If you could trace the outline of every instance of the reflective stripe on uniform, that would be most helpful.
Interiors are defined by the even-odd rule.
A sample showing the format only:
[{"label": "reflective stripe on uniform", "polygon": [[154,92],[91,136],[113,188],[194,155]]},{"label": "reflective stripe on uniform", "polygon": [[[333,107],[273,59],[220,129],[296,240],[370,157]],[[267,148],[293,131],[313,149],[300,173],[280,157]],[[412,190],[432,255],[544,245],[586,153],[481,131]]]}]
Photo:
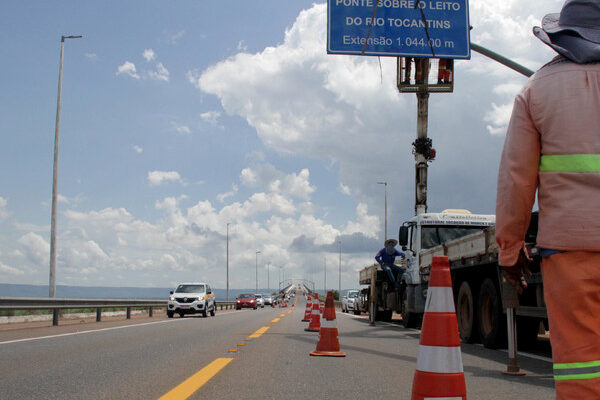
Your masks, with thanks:
[{"label": "reflective stripe on uniform", "polygon": [[442,373],[463,373],[463,367],[460,347],[429,346],[425,345],[419,345],[417,364],[417,370],[425,372]]},{"label": "reflective stripe on uniform", "polygon": [[559,380],[591,379],[600,377],[600,359],[595,361],[571,363],[555,363],[553,367],[554,369],[554,380]]},{"label": "reflective stripe on uniform", "polygon": [[594,172],[600,172],[600,154],[569,154],[565,155],[542,155],[540,159],[539,172],[573,172],[577,173]]}]

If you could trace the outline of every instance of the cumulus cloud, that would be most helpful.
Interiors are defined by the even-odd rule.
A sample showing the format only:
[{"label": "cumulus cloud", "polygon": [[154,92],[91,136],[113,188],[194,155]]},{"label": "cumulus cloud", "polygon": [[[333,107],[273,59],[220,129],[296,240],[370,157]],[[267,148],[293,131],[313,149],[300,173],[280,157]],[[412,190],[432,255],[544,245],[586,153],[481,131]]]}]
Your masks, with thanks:
[{"label": "cumulus cloud", "polygon": [[143,152],[143,148],[137,145],[133,145],[132,148],[135,152],[139,154]]},{"label": "cumulus cloud", "polygon": [[157,186],[169,181],[183,183],[182,179],[180,175],[177,171],[149,171],[147,176],[148,182],[150,186]]},{"label": "cumulus cloud", "polygon": [[140,75],[138,75],[136,68],[134,63],[127,61],[126,60],[123,64],[118,67],[116,75],[123,75],[123,74],[131,77],[135,79],[140,79]]},{"label": "cumulus cloud", "polygon": [[285,193],[298,198],[305,199],[309,199],[311,194],[315,191],[315,187],[310,185],[309,178],[310,174],[308,169],[303,169],[297,174],[293,173],[289,174],[285,174],[277,169],[273,165],[266,163],[254,165],[243,169],[240,175],[240,179],[241,183],[250,188],[258,188],[265,191]]},{"label": "cumulus cloud", "polygon": [[24,275],[24,271],[14,268],[0,262],[0,272],[11,275]]},{"label": "cumulus cloud", "polygon": [[168,70],[166,69],[162,63],[157,63],[156,66],[156,70],[154,71],[148,71],[147,74],[150,79],[168,82],[170,74]]},{"label": "cumulus cloud", "polygon": [[304,235],[299,236],[294,239],[290,246],[290,250],[299,253],[319,253],[326,252],[333,253],[338,252],[342,247],[345,254],[368,253],[375,253],[382,245],[378,239],[367,237],[358,231],[350,235],[342,235],[336,236],[334,240],[330,243],[317,245],[314,238],[310,238]]},{"label": "cumulus cloud", "polygon": [[27,257],[35,264],[38,266],[41,265],[49,265],[49,260],[50,244],[38,234],[30,232],[20,237],[18,242],[23,248]]},{"label": "cumulus cloud", "polygon": [[[317,217],[308,200],[314,190],[308,169],[284,172],[263,163],[248,168],[257,173],[254,190],[239,190],[237,181],[230,192],[220,194],[214,203],[208,200],[193,201],[190,205],[188,196],[166,197],[154,202],[154,208],[159,217],[151,222],[137,217],[125,208],[109,208],[87,211],[68,209],[64,211],[59,233],[58,262],[60,269],[59,281],[71,283],[93,282],[105,285],[122,285],[123,280],[135,275],[135,285],[167,286],[186,280],[194,280],[200,275],[218,289],[226,286],[221,272],[225,257],[227,223],[230,223],[230,264],[237,272],[230,282],[232,287],[246,288],[253,273],[242,266],[254,264],[254,249],[260,249],[265,264],[269,259],[286,269],[286,276],[307,276],[317,262],[321,265],[323,252],[337,254],[341,240],[344,254],[353,254],[352,258],[344,261],[344,282],[355,282],[355,271],[372,255],[363,253],[373,242],[370,232],[362,226],[370,221],[366,207],[358,207],[352,226],[336,227]],[[19,266],[24,265],[25,277],[37,270],[41,281],[47,279],[38,267],[48,265],[49,245],[39,234],[29,231],[18,239]],[[148,178],[157,184],[181,180],[180,176],[163,171],[152,171]],[[231,199],[234,194],[242,199],[229,203],[224,203],[226,199]],[[12,276],[18,272],[2,267],[0,272],[5,271]],[[17,259],[17,253],[11,252],[8,256]],[[12,269],[12,265],[3,260],[5,266]],[[260,276],[260,286],[266,284]]]},{"label": "cumulus cloud", "polygon": [[217,126],[218,124],[218,120],[221,115],[221,113],[217,111],[210,111],[202,113],[200,115],[201,120],[211,125],[212,126]]},{"label": "cumulus cloud", "polygon": [[351,191],[349,186],[345,185],[344,184],[340,182],[339,187],[340,191],[344,194],[347,195],[351,195]]},{"label": "cumulus cloud", "polygon": [[191,130],[188,126],[175,123],[174,121],[172,124],[173,129],[178,133],[185,134],[190,134],[191,132]]},{"label": "cumulus cloud", "polygon": [[235,184],[232,185],[232,190],[228,192],[219,194],[217,196],[217,200],[222,203],[228,198],[234,196],[238,191],[238,186]]},{"label": "cumulus cloud", "polygon": [[177,44],[178,41],[185,35],[185,31],[183,30],[181,30],[175,33],[169,34],[168,35],[168,43],[173,44]]},{"label": "cumulus cloud", "polygon": [[144,58],[148,63],[156,58],[156,55],[153,49],[145,49],[142,54]]},{"label": "cumulus cloud", "polygon": [[484,120],[490,124],[486,126],[489,133],[493,135],[501,135],[505,134],[507,129],[513,106],[513,102],[505,104],[499,106],[492,102],[492,110],[488,111],[484,116]]}]

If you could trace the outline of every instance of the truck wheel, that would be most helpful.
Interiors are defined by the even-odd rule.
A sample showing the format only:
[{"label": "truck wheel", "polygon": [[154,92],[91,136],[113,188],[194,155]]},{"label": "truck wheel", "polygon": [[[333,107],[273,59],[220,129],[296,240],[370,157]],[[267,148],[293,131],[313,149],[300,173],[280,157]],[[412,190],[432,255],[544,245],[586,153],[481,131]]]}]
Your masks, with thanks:
[{"label": "truck wheel", "polygon": [[474,314],[475,310],[471,286],[468,281],[463,281],[460,286],[456,301],[456,309],[458,326],[461,340],[466,343],[473,343],[476,339],[475,320],[475,316]]},{"label": "truck wheel", "polygon": [[359,309],[353,311],[354,315],[360,315],[361,313]]},{"label": "truck wheel", "polygon": [[402,311],[402,323],[405,328],[414,328],[418,327],[419,319],[419,314],[410,312],[408,312],[408,301],[407,288],[404,286],[402,294],[402,303],[401,307]]},{"label": "truck wheel", "polygon": [[478,302],[479,318],[479,331],[482,343],[487,348],[496,348],[505,346],[507,330],[506,325],[506,320],[502,311],[502,305],[498,289],[494,283],[489,277],[483,280],[480,289]]},{"label": "truck wheel", "polygon": [[174,314],[174,312],[172,311],[167,311],[167,317],[169,318],[173,318]]}]

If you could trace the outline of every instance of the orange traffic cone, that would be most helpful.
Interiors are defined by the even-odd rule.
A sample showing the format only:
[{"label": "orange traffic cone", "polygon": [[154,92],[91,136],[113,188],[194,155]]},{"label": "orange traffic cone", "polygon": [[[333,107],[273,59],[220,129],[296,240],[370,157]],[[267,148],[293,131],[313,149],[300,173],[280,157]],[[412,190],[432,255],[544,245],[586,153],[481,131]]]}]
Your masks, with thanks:
[{"label": "orange traffic cone", "polygon": [[320,314],[322,315],[324,311],[325,305],[325,303],[321,301],[320,300],[319,306]]},{"label": "orange traffic cone", "polygon": [[311,314],[311,319],[309,325],[305,330],[306,331],[315,332],[319,332],[321,327],[320,320],[319,304],[318,293],[315,293],[315,297],[313,302],[313,306]]},{"label": "orange traffic cone", "polygon": [[422,325],[417,362],[412,389],[412,400],[434,399],[438,398],[447,399],[466,400],[466,387],[461,353],[459,332],[453,298],[452,285],[448,257],[444,256],[433,256],[429,285],[425,307],[425,313]]},{"label": "orange traffic cone", "polygon": [[319,341],[317,344],[316,350],[310,353],[311,356],[322,356],[345,357],[346,353],[340,351],[340,347],[338,339],[338,330],[336,326],[336,319],[334,301],[333,292],[329,291],[327,295],[323,317],[323,322],[320,329]]},{"label": "orange traffic cone", "polygon": [[303,318],[302,322],[309,322],[310,320],[312,309],[312,300],[310,294],[307,299],[306,307],[305,311],[304,320]]}]

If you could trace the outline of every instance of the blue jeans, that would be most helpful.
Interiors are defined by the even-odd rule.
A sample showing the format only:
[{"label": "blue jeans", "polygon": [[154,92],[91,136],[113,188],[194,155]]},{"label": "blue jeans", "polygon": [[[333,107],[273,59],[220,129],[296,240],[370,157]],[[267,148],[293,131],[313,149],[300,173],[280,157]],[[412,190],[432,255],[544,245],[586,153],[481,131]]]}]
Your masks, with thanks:
[{"label": "blue jeans", "polygon": [[384,271],[386,272],[389,279],[391,281],[395,288],[398,288],[400,285],[396,280],[393,275],[392,270],[400,274],[400,276],[405,272],[403,268],[393,265],[382,264],[381,266]]}]

